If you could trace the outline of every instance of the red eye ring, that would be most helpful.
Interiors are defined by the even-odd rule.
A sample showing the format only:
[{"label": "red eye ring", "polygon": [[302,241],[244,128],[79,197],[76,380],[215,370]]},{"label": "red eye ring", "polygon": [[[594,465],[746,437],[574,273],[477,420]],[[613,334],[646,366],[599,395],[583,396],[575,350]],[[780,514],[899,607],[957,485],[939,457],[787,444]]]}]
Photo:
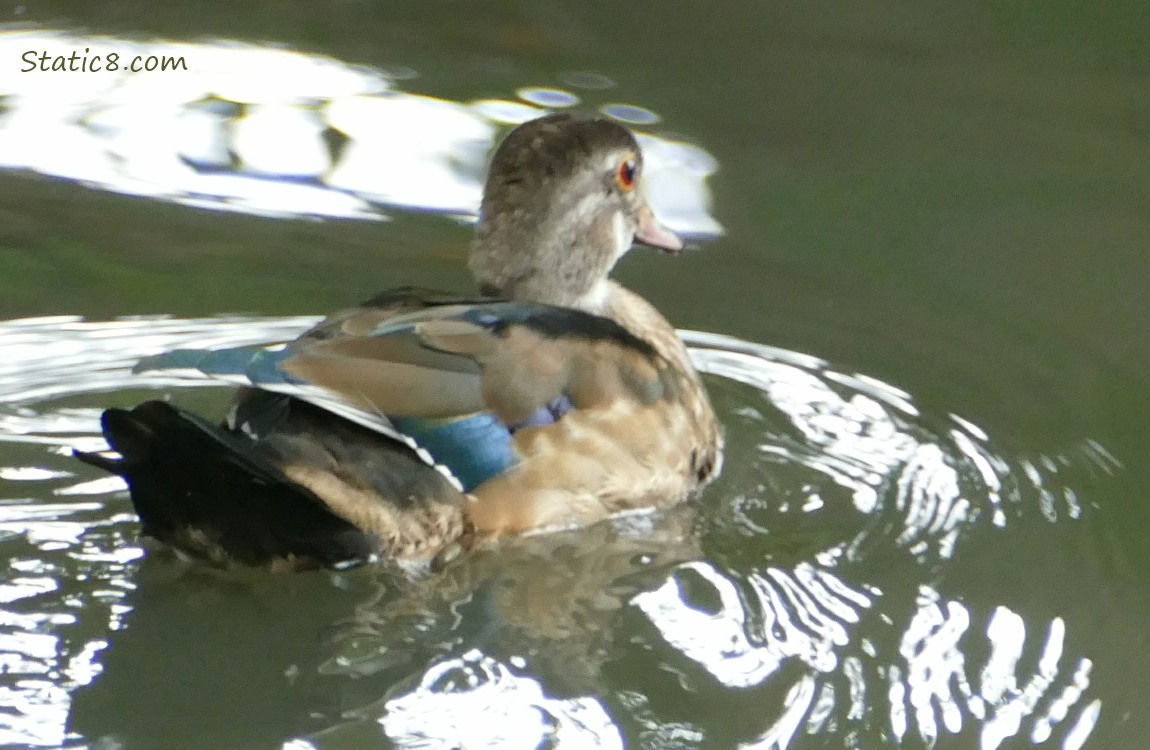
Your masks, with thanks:
[{"label": "red eye ring", "polygon": [[619,187],[625,191],[629,191],[634,188],[638,167],[636,159],[634,155],[627,155],[620,163],[616,171],[615,179]]}]

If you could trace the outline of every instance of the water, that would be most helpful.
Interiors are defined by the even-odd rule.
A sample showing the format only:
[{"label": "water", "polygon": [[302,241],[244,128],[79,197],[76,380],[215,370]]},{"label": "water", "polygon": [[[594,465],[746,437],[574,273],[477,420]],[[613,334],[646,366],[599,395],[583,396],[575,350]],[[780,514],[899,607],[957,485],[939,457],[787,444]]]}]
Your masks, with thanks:
[{"label": "water", "polygon": [[[203,67],[198,77],[120,76],[0,73],[0,334],[0,747],[743,747],[1138,748],[1147,732],[1147,527],[1145,273],[1148,136],[1140,81],[1149,67],[1135,24],[1034,5],[957,9],[902,3],[855,11],[812,5],[760,8],[581,4],[494,8],[444,2],[436,10],[283,3],[272,13],[232,6],[135,12],[130,4],[31,6],[12,19],[47,25],[0,36],[6,54],[60,45],[186,56]],[[127,372],[137,357],[175,346],[227,345],[292,337],[319,314],[400,282],[467,289],[463,255],[484,153],[510,121],[576,100],[643,128],[659,210],[699,247],[676,261],[632,252],[617,275],[659,305],[684,330],[729,435],[726,469],[697,503],[666,514],[516,541],[461,561],[433,580],[408,581],[385,569],[289,576],[203,574],[141,547],[122,486],[67,458],[69,448],[98,448],[98,410],[165,394],[209,416],[223,413],[228,391]]]}]

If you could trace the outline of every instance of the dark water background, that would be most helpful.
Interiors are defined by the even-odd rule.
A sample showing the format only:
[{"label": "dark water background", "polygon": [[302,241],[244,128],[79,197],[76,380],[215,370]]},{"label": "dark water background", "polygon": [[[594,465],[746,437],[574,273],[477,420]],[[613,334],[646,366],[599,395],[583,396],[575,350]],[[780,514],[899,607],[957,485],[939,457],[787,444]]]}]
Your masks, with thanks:
[{"label": "dark water background", "polygon": [[[1135,2],[886,3],[474,2],[35,3],[0,10],[0,21],[21,24],[0,36],[0,163],[14,167],[35,150],[64,167],[0,170],[0,460],[0,746],[135,748],[585,747],[752,748],[1142,748],[1150,731],[1150,476],[1148,470],[1150,279],[1150,27]],[[737,338],[692,337],[731,443],[723,479],[683,512],[516,543],[466,560],[435,580],[409,583],[384,570],[286,577],[202,575],[140,548],[126,495],[65,456],[67,445],[94,445],[97,409],[163,394],[211,415],[224,410],[227,392],[128,376],[132,360],[164,346],[221,344],[288,337],[314,316],[400,283],[466,289],[466,225],[437,213],[384,206],[388,221],[286,217],[207,209],[102,190],[53,126],[77,115],[54,107],[85,74],[55,74],[29,86],[18,55],[57,30],[129,44],[236,40],[297,57],[320,55],[452,106],[478,99],[512,100],[528,85],[576,93],[589,108],[624,102],[661,115],[645,132],[706,150],[718,165],[707,181],[724,234],[677,260],[632,252],[616,275],[657,304],[678,327]],[[168,83],[156,72],[139,112],[159,110]],[[471,175],[483,153],[450,166]],[[43,129],[12,125],[35,110]],[[306,85],[284,62],[284,87]]]}]

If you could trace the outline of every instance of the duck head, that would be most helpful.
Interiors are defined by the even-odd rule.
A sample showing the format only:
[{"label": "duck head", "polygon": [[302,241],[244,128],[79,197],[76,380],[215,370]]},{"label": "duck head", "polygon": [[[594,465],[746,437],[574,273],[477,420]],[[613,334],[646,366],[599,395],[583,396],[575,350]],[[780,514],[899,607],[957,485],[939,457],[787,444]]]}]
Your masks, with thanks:
[{"label": "duck head", "polygon": [[483,292],[512,299],[581,308],[598,313],[608,293],[607,277],[619,258],[637,241],[675,254],[683,247],[680,239],[658,222],[645,198],[642,185],[643,157],[636,139],[628,129],[608,120],[561,113],[526,122],[510,132],[495,151],[487,178],[469,264]]}]

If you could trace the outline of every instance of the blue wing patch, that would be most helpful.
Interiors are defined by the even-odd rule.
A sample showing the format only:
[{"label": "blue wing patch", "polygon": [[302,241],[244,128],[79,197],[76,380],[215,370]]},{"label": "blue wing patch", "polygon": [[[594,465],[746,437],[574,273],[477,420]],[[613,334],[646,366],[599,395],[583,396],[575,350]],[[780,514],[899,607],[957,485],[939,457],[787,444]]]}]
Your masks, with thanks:
[{"label": "blue wing patch", "polygon": [[489,479],[499,475],[513,466],[518,460],[512,440],[513,432],[526,427],[554,424],[573,407],[566,395],[562,395],[543,407],[522,423],[509,428],[490,413],[486,412],[449,420],[433,420],[413,418],[391,418],[395,427],[412,438],[439,463],[447,467],[468,492]]},{"label": "blue wing patch", "polygon": [[445,465],[461,483],[465,491],[470,491],[487,480],[504,472],[517,462],[510,430],[492,414],[486,412],[447,420],[435,420],[415,418],[391,418],[395,427],[412,438],[434,458],[436,462]]}]

